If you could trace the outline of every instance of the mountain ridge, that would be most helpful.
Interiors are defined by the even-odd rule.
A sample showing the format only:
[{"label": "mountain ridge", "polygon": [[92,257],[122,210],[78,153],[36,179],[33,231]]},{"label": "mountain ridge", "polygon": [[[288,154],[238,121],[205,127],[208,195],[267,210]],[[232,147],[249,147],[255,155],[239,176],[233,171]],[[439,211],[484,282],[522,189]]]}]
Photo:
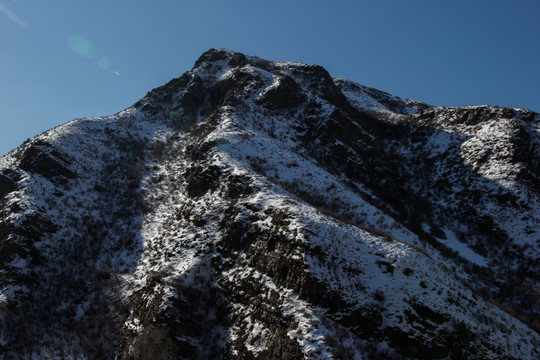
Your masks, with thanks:
[{"label": "mountain ridge", "polygon": [[[0,333],[0,345],[7,356],[24,358],[36,354],[49,357],[124,358],[380,358],[535,358],[538,346],[538,292],[539,166],[539,115],[527,110],[483,106],[459,108],[440,107],[403,99],[342,79],[333,79],[323,67],[287,62],[274,62],[221,49],[205,52],[189,72],[150,92],[132,107],[113,116],[76,120],[40,135],[0,160],[1,239],[2,325],[19,324],[18,333]],[[40,336],[39,328],[48,328],[49,334]]]}]

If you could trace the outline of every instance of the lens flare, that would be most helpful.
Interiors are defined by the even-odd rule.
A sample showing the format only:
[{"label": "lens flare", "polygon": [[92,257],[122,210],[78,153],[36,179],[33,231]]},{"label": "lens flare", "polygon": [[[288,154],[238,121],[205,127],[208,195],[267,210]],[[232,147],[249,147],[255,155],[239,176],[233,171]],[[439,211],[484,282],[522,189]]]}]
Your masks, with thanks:
[{"label": "lens flare", "polygon": [[83,57],[88,58],[92,58],[95,54],[95,46],[85,38],[80,35],[72,35],[68,40],[68,44],[71,49],[77,54]]},{"label": "lens flare", "polygon": [[18,25],[25,29],[29,27],[27,23],[26,23],[20,18],[6,7],[2,4],[0,2],[0,12],[4,13],[8,18]]},{"label": "lens flare", "polygon": [[106,70],[110,67],[110,61],[107,57],[103,57],[99,59],[98,64],[98,65],[101,69]]}]

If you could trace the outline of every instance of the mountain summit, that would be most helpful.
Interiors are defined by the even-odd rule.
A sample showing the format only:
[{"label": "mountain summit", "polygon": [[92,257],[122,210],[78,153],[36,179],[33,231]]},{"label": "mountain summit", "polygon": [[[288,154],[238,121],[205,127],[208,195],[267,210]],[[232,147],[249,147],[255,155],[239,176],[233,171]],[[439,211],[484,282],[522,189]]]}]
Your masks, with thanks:
[{"label": "mountain summit", "polygon": [[76,120],[43,133],[0,159],[0,358],[155,359],[537,359],[540,355],[540,268],[540,115],[527,110],[492,106],[440,107],[401,98],[342,79],[335,79],[322,67],[290,62],[269,61],[223,49],[205,51],[190,71],[151,92],[131,107],[113,116]]}]

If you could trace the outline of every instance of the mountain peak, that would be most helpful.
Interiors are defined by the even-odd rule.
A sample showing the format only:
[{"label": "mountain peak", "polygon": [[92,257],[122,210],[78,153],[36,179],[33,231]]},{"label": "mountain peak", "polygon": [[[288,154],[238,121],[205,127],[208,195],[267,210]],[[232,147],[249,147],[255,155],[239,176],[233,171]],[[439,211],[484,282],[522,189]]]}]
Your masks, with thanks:
[{"label": "mountain peak", "polygon": [[[232,61],[231,66],[239,66],[240,64],[238,61],[243,59],[247,60],[245,55],[231,50],[222,48],[220,49],[215,49],[211,48],[202,54],[195,63],[194,67],[199,67],[203,63],[210,63],[218,61]],[[230,60],[234,57],[235,60]]]},{"label": "mountain peak", "polygon": [[415,359],[430,358],[537,358],[540,344],[538,317],[540,210],[540,116],[524,110],[493,107],[446,108],[405,99],[343,79],[335,79],[321,66],[262,59],[223,49],[206,51],[185,74],[151,91],[132,107],[113,116],[76,120],[45,132],[0,160],[0,352],[10,358],[53,357],[120,359],[151,358],[280,358],[284,359],[371,358]]}]

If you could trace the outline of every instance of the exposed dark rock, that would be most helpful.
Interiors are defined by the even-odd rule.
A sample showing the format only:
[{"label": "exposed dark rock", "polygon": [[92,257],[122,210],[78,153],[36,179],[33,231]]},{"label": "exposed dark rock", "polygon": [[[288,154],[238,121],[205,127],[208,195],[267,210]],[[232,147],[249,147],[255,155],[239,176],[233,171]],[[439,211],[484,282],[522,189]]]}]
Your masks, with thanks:
[{"label": "exposed dark rock", "polygon": [[279,80],[278,85],[265,93],[264,97],[257,102],[269,108],[279,109],[283,109],[295,107],[304,101],[305,97],[297,83],[290,76],[286,76]]},{"label": "exposed dark rock", "polygon": [[[2,221],[0,224],[0,262],[7,262],[13,259],[15,255],[28,260],[34,265],[38,265],[42,263],[43,259],[39,252],[35,249],[35,243],[40,242],[46,235],[58,231],[58,227],[38,214],[35,214],[28,217],[18,226]],[[19,238],[13,237],[13,235],[19,236]]]},{"label": "exposed dark rock", "polygon": [[449,355],[449,350],[443,346],[436,344],[426,344],[420,336],[403,332],[400,328],[385,328],[385,334],[390,343],[394,347],[398,350],[401,355],[417,359],[443,359]]},{"label": "exposed dark rock", "polygon": [[161,87],[157,88],[159,89],[169,93],[173,93],[178,91],[185,87],[192,80],[190,75],[186,73],[181,76],[177,78],[173,79],[166,84]]},{"label": "exposed dark rock", "polygon": [[206,92],[202,81],[199,77],[195,77],[192,81],[185,92],[184,92],[180,101],[180,106],[185,109],[191,112],[195,114],[204,103],[206,98]]},{"label": "exposed dark rock", "polygon": [[318,89],[318,91],[323,99],[327,100],[330,103],[340,108],[351,107],[347,99],[333,80],[329,73],[322,66],[314,65],[310,67],[310,74],[314,82],[314,88]]},{"label": "exposed dark rock", "polygon": [[59,152],[55,150],[53,146],[43,141],[35,141],[23,154],[19,165],[21,169],[41,175],[56,184],[65,184],[70,179],[76,178],[78,175],[69,169],[69,162]]},{"label": "exposed dark rock", "polygon": [[17,188],[16,178],[16,174],[15,172],[8,169],[9,170],[5,170],[0,173],[0,200],[4,197],[11,192],[16,190]]},{"label": "exposed dark rock", "polygon": [[233,200],[243,196],[251,194],[252,190],[249,185],[251,179],[235,175],[233,175],[228,178],[229,183],[227,194],[229,198],[234,199]]},{"label": "exposed dark rock", "polygon": [[232,76],[222,80],[218,81],[210,91],[209,98],[209,102],[212,108],[215,108],[221,105],[237,105],[246,94],[246,89],[250,87],[256,88],[260,86],[262,83],[261,79],[257,76],[240,68],[236,68],[233,72]]},{"label": "exposed dark rock", "polygon": [[203,53],[194,64],[194,68],[199,66],[204,62],[213,62],[227,59],[228,58],[228,54],[227,50],[221,49],[209,49],[209,50]]},{"label": "exposed dark rock", "polygon": [[241,67],[247,64],[249,62],[248,61],[245,55],[240,53],[235,53],[231,58],[229,61],[229,65],[233,66],[234,67]]},{"label": "exposed dark rock", "polygon": [[224,291],[225,297],[232,303],[249,306],[253,318],[266,324],[270,330],[265,342],[267,347],[255,357],[246,347],[246,340],[253,333],[241,322],[245,319],[242,313],[232,314],[231,322],[241,324],[239,329],[238,338],[233,344],[239,351],[238,358],[247,359],[259,358],[282,359],[295,359],[302,358],[302,354],[298,343],[286,334],[292,326],[292,319],[283,316],[279,310],[280,304],[279,294],[273,292],[265,293],[260,291],[260,283],[247,278],[243,278],[233,282],[222,280],[220,284]]},{"label": "exposed dark rock", "polygon": [[221,170],[216,166],[212,166],[208,168],[203,170],[202,168],[198,167],[190,169],[186,177],[187,182],[188,182],[186,190],[187,190],[187,194],[191,197],[198,197],[202,196],[208,192],[209,190],[217,188],[221,174]]}]

